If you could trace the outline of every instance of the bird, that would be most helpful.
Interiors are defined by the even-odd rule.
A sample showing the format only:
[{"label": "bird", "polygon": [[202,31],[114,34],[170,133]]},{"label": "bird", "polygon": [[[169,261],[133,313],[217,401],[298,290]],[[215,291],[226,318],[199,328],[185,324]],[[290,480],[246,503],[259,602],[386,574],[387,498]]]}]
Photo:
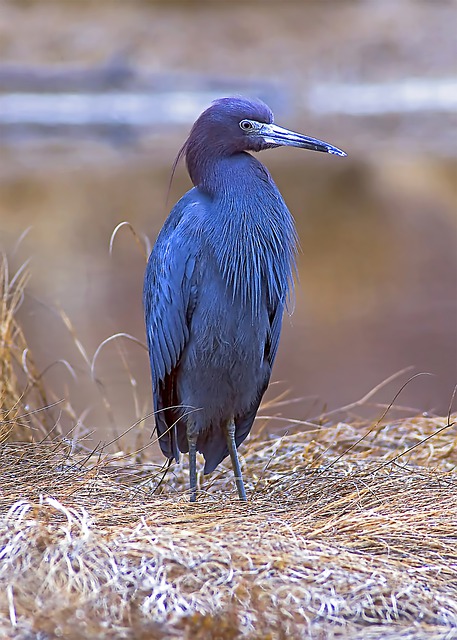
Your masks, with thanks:
[{"label": "bird", "polygon": [[210,474],[224,458],[230,456],[239,500],[247,501],[237,449],[248,435],[269,382],[279,343],[283,314],[293,291],[297,237],[294,221],[268,170],[252,153],[282,146],[289,146],[346,156],[344,151],[324,141],[297,133],[276,125],[271,109],[259,99],[234,96],[216,99],[196,120],[174,164],[184,157],[193,186],[173,207],[160,232],[149,256],[144,279],[143,302],[152,381],[155,427],[162,453],[170,462],[180,460],[180,453],[189,453],[189,477],[190,501],[195,503],[197,494],[197,450],[205,456],[204,474]]}]

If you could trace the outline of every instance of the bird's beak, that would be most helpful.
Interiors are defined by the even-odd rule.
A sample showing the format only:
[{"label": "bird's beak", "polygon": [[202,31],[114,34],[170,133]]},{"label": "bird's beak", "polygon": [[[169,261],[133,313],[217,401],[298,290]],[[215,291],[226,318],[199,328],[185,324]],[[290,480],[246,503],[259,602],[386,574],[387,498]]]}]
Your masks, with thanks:
[{"label": "bird's beak", "polygon": [[273,124],[263,124],[258,132],[263,139],[265,143],[277,146],[292,146],[316,151],[328,153],[344,157],[346,153],[338,148],[324,141],[303,135],[289,130]]}]

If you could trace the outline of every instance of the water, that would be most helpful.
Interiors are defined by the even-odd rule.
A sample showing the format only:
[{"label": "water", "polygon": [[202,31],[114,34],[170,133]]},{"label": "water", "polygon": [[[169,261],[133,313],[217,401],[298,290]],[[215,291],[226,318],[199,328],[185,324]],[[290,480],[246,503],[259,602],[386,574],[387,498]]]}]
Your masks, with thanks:
[{"label": "water", "polygon": [[405,78],[400,81],[384,83],[352,84],[335,83],[331,84],[318,84],[312,87],[303,96],[303,103],[309,105],[310,110],[320,115],[331,114],[340,114],[356,116],[363,116],[395,114],[446,113],[454,114],[457,109],[457,79],[453,78],[430,79],[418,78]]},{"label": "water", "polygon": [[[322,137],[350,152],[344,161],[291,149],[262,153],[297,220],[302,248],[297,304],[293,317],[285,319],[283,336],[273,377],[279,383],[270,390],[270,397],[289,388],[291,397],[304,397],[304,401],[280,408],[284,416],[307,419],[326,407],[340,406],[359,398],[386,377],[407,366],[434,374],[409,385],[398,402],[410,410],[446,412],[456,380],[457,274],[455,180],[457,145],[450,123],[457,105],[457,83],[451,79],[407,78],[390,83],[307,83],[306,89],[295,92],[270,84],[226,83],[224,93],[259,93],[275,109],[277,123]],[[63,357],[78,367],[78,356],[52,308],[57,302],[67,311],[90,355],[109,334],[122,331],[144,338],[140,288],[145,263],[130,235],[122,232],[116,240],[113,259],[108,256],[109,238],[114,227],[125,218],[153,241],[172,202],[189,187],[180,168],[169,201],[165,204],[170,167],[192,121],[222,90],[200,85],[200,89],[151,91],[144,88],[98,90],[20,91],[0,93],[0,130],[4,160],[0,183],[0,242],[6,251],[29,225],[32,229],[22,247],[23,259],[34,256],[31,295],[24,307],[24,320],[31,347],[43,368]],[[132,392],[117,352],[112,344],[99,359],[97,372],[111,397],[120,428],[133,424]],[[125,345],[142,405],[151,406],[147,356],[140,348]],[[88,408],[87,375],[82,372],[74,396],[82,412]],[[388,387],[376,400],[389,403],[405,378]],[[117,135],[126,129],[134,133],[128,154]],[[56,384],[63,398],[70,382],[57,377]],[[151,131],[161,136],[162,144],[148,142]],[[104,426],[95,409],[92,425]],[[377,416],[378,408],[371,407],[367,413]]]}]

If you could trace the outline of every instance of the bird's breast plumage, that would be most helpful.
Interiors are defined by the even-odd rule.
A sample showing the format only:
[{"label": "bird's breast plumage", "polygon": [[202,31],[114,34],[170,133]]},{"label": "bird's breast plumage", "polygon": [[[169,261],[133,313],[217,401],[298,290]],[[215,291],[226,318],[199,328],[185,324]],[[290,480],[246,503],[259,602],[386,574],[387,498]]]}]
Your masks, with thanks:
[{"label": "bird's breast plumage", "polygon": [[232,299],[238,297],[255,318],[264,303],[270,307],[278,302],[285,303],[289,291],[293,284],[293,274],[295,267],[296,233],[293,219],[279,191],[264,166],[248,155],[249,161],[241,169],[239,179],[233,179],[208,202],[201,221],[201,235],[213,253]]}]

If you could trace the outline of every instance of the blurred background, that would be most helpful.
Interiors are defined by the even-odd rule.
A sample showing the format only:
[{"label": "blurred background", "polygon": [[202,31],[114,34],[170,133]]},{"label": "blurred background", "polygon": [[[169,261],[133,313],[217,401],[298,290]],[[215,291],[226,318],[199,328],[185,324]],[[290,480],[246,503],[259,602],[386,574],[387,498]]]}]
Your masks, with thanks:
[{"label": "blurred background", "polygon": [[[167,202],[171,165],[194,119],[216,97],[235,94],[261,97],[273,108],[277,123],[328,141],[348,152],[346,159],[288,148],[261,153],[297,222],[301,245],[295,312],[285,322],[269,399],[287,391],[290,402],[263,411],[302,420],[357,400],[382,381],[405,367],[414,367],[377,393],[374,402],[389,402],[411,373],[428,372],[434,376],[414,379],[396,400],[407,412],[447,413],[457,375],[457,38],[457,5],[454,1],[373,0],[190,2],[1,0],[0,17],[0,245],[15,269],[31,256],[31,282],[20,313],[33,354],[59,398],[69,395],[87,424],[101,434],[109,424],[99,391],[102,387],[120,431],[151,410],[148,358],[145,349],[127,340],[107,343],[96,360],[97,387],[59,312],[66,312],[90,360],[103,339],[122,331],[144,340],[141,296],[145,257],[128,228],[120,229],[109,255],[110,236],[118,223],[128,220],[139,235],[153,242],[172,204],[191,186],[183,164],[178,167]],[[76,378],[59,362],[61,358],[70,362]],[[379,416],[379,407],[365,408],[369,416]]]}]

